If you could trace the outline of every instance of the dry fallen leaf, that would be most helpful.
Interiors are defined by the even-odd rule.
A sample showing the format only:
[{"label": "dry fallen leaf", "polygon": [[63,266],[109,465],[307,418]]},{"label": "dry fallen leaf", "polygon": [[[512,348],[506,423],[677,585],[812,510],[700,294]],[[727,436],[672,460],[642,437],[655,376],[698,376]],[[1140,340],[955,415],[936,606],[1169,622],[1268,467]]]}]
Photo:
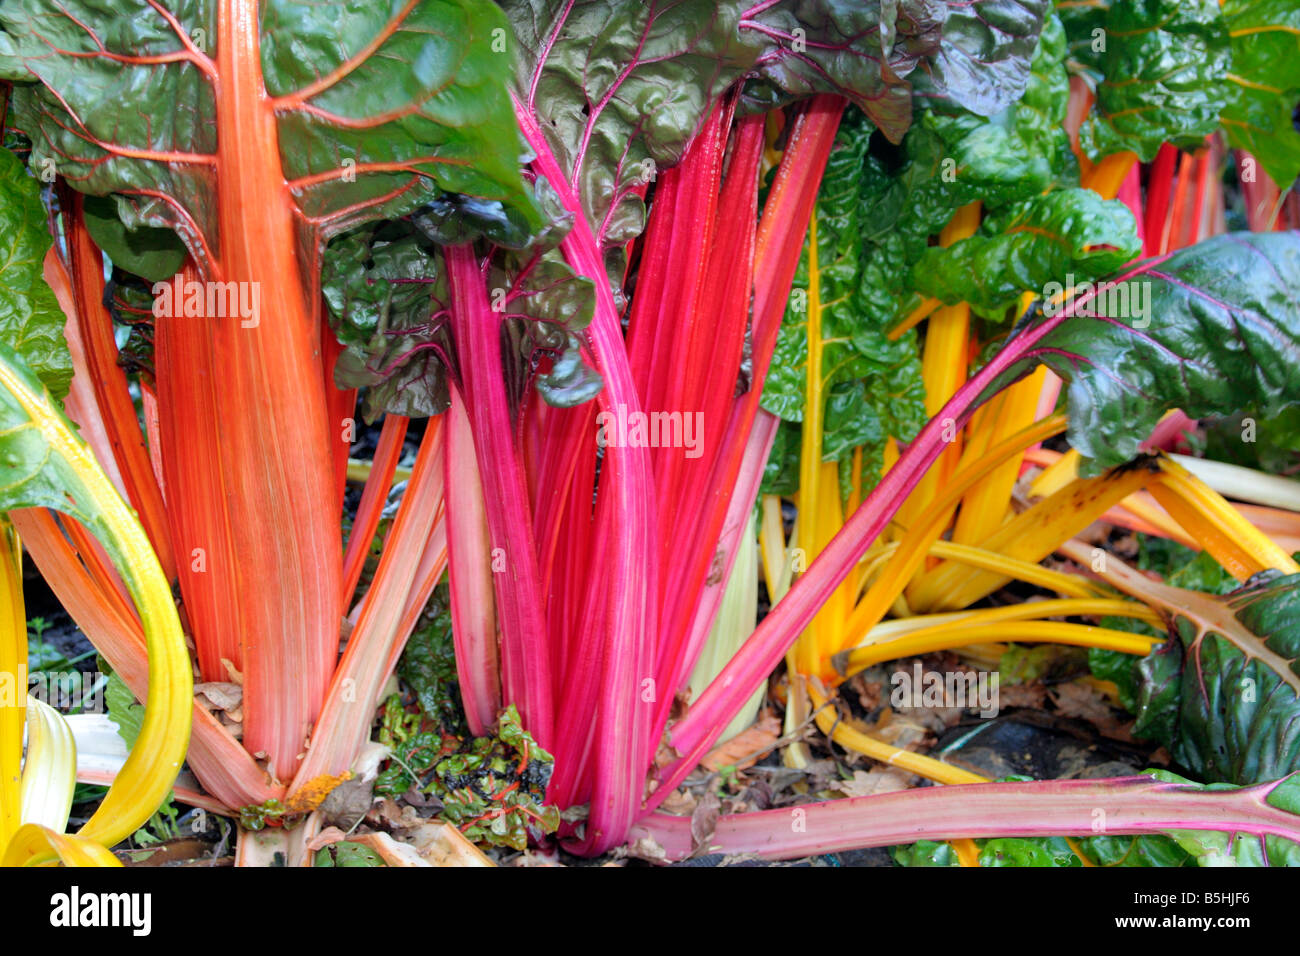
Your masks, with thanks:
[{"label": "dry fallen leaf", "polygon": [[766,712],[755,724],[729,740],[706,756],[701,762],[704,767],[715,772],[724,767],[733,766],[740,770],[753,766],[759,758],[751,755],[772,747],[781,736],[781,720],[770,712]]},{"label": "dry fallen leaf", "polygon": [[838,782],[834,788],[848,797],[858,797],[909,789],[911,785],[912,775],[892,768],[867,771],[858,770],[854,772],[852,779]]}]

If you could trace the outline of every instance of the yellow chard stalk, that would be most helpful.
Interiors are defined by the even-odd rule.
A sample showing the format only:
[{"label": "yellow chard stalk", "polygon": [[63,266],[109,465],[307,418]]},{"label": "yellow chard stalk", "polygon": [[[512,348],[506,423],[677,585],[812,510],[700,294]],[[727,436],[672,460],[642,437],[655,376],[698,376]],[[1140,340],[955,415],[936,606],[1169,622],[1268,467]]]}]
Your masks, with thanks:
[{"label": "yellow chard stalk", "polygon": [[[30,865],[61,861],[69,865],[113,865],[117,861],[109,849],[139,828],[165,799],[181,767],[189,741],[192,697],[191,665],[168,582],[140,524],[42,384],[7,345],[0,345],[0,513],[19,508],[49,507],[76,519],[98,538],[120,574],[141,618],[149,659],[149,680],[145,714],[137,743],[97,811],[76,835],[65,835],[49,824],[66,819],[69,759],[76,756],[61,719],[47,708],[33,708],[27,766],[20,781],[17,773],[27,706],[0,696],[0,858],[4,865]],[[0,587],[8,612],[0,622],[0,668],[10,689],[26,691],[26,631],[17,536],[6,526],[0,532]],[[42,793],[41,806],[25,814],[24,799],[34,799]]]}]

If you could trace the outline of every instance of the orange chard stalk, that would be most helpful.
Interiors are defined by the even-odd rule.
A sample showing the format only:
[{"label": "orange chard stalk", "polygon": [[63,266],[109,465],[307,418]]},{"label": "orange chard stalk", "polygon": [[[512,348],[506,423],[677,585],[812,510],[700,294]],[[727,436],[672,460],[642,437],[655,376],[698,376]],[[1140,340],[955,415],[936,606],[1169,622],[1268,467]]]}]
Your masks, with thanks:
[{"label": "orange chard stalk", "polygon": [[[216,99],[217,140],[216,185],[219,256],[202,264],[205,280],[242,283],[257,291],[258,314],[251,318],[158,316],[159,337],[172,333],[191,347],[185,361],[158,371],[174,376],[160,409],[172,513],[211,514],[202,528],[180,527],[176,550],[184,556],[229,562],[229,570],[191,570],[182,582],[206,679],[229,679],[216,655],[238,653],[244,682],[244,745],[252,754],[265,754],[275,777],[292,777],[338,658],[343,563],[338,540],[338,479],[324,382],[316,282],[300,273],[294,211],[281,162],[274,106],[263,84],[257,3],[232,1],[218,6],[215,68],[222,92]],[[209,457],[182,450],[197,435],[210,436]],[[207,390],[186,400],[190,388]]]}]

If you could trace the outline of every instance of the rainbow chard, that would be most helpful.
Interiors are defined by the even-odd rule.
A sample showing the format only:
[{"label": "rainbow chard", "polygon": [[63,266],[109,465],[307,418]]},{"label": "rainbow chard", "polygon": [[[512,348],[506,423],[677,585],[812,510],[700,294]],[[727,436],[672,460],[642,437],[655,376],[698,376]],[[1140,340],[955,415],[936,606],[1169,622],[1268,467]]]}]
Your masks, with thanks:
[{"label": "rainbow chard", "polygon": [[[13,120],[32,140],[31,168],[56,172],[78,191],[113,198],[121,225],[174,230],[194,264],[177,281],[154,288],[162,343],[158,360],[163,472],[166,477],[171,543],[187,570],[179,579],[207,680],[243,674],[246,748],[264,758],[273,779],[293,776],[337,660],[342,613],[342,557],[338,539],[339,444],[350,440],[350,412],[329,394],[321,346],[320,253],[328,237],[372,219],[422,207],[453,212],[468,202],[485,211],[488,227],[518,238],[540,227],[541,219],[518,174],[511,110],[501,81],[506,65],[491,47],[505,20],[489,3],[460,2],[347,3],[328,7],[285,0],[163,3],[142,0],[108,10],[92,4],[35,3],[1,12],[0,74],[15,80]],[[151,270],[127,249],[118,265],[141,274]],[[201,455],[184,447],[195,431],[207,437]]]},{"label": "rainbow chard", "polygon": [[962,427],[977,407],[1043,363],[1069,383],[1070,443],[1087,457],[1085,472],[1094,473],[1129,461],[1165,411],[1176,407],[1196,416],[1247,407],[1263,418],[1300,398],[1300,380],[1289,359],[1300,341],[1300,309],[1286,279],[1300,268],[1300,236],[1295,233],[1244,234],[1221,236],[1171,255],[1143,262],[1117,278],[1060,301],[1031,309],[995,356],[935,416],[721,674],[670,732],[670,742],[684,757],[662,772],[662,793],[677,785],[717,736],[723,718],[736,711],[782,657],[818,609],[890,521],[907,494],[942,451],[944,422]]},{"label": "rainbow chard", "polygon": [[[1046,3],[980,3],[978,13],[933,3],[832,5],[812,11],[793,3],[512,2],[502,4],[510,23],[516,120],[530,151],[536,194],[552,220],[549,236],[518,252],[498,235],[471,248],[441,217],[419,213],[342,237],[329,249],[324,287],[346,351],[340,362],[341,381],[370,388],[367,412],[440,413],[451,401],[448,376],[464,406],[482,481],[487,543],[470,509],[450,516],[450,541],[469,559],[453,580],[467,711],[484,723],[497,685],[544,744],[549,731],[557,765],[549,796],[561,804],[591,803],[587,824],[572,839],[574,849],[597,853],[622,840],[638,809],[646,770],[713,617],[719,572],[736,548],[733,491],[752,496],[773,423],[754,429],[758,398],[814,198],[846,99],[895,141],[911,121],[912,74],[924,67],[927,95],[983,111],[1000,108],[1022,89]],[[764,109],[811,97],[792,117],[783,160],[757,225]],[[650,448],[618,430],[647,411],[703,419],[690,447]],[[465,672],[492,666],[491,621],[465,605],[482,587],[484,552],[490,553],[500,637],[499,676]]]}]

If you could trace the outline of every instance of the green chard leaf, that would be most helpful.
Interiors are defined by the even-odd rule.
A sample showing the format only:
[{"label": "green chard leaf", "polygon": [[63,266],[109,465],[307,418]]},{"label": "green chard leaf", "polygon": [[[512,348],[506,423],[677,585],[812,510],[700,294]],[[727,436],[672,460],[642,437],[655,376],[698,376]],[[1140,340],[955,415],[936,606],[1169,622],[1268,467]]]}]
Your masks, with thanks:
[{"label": "green chard leaf", "polygon": [[40,196],[40,185],[12,152],[0,148],[0,338],[58,399],[65,397],[72,378],[72,363],[63,334],[65,319],[53,292],[43,278],[44,259],[53,242],[48,229],[46,212]]},{"label": "green chard leaf", "polygon": [[[371,421],[384,411],[416,417],[440,414],[450,403],[445,374],[459,375],[448,322],[450,299],[441,251],[444,221],[421,208],[407,218],[364,226],[331,242],[323,259],[322,289],[333,327],[344,349],[336,368],[335,381],[342,388],[366,388],[362,414]],[[597,394],[601,381],[582,361],[577,334],[589,323],[594,307],[594,285],[584,277],[576,276],[555,249],[538,252],[500,252],[489,275],[489,299],[502,318],[509,345],[506,365],[509,391],[517,407],[531,382],[552,405],[578,404]]]},{"label": "green chard leaf", "polygon": [[1002,109],[1020,94],[1048,4],[1043,0],[982,0],[973,4],[922,0],[895,0],[886,3],[849,0],[812,4],[791,0],[754,4],[748,0],[653,0],[505,0],[503,5],[515,31],[515,82],[517,99],[536,114],[549,145],[576,188],[596,239],[605,248],[618,247],[641,232],[646,217],[640,193],[658,169],[677,163],[711,105],[729,87],[742,80],[741,106],[756,111],[824,91],[845,96],[897,143],[910,124],[912,90],[908,78],[924,71],[930,94],[987,115]]},{"label": "green chard leaf", "polygon": [[1055,279],[1073,276],[1075,282],[1094,281],[1118,270],[1142,252],[1133,215],[1121,201],[1103,199],[1090,189],[1074,187],[1053,191],[1009,207],[985,219],[978,233],[947,248],[930,247],[912,268],[912,280],[917,291],[951,304],[964,301],[983,313],[1003,313],[1014,305],[1022,291],[1040,290]]},{"label": "green chard leaf", "polygon": [[[924,422],[924,396],[914,334],[890,343],[886,326],[863,312],[859,294],[864,272],[860,237],[870,210],[861,200],[864,165],[873,125],[860,113],[852,109],[844,117],[824,175],[815,210],[817,233],[823,347],[822,372],[826,401],[823,446],[824,460],[831,461],[851,457],[854,447],[864,448],[864,485],[874,485],[882,464],[885,439],[891,435],[909,441]],[[809,274],[807,239],[761,400],[763,407],[787,421],[803,421],[808,348],[807,325]]]},{"label": "green chard leaf", "polygon": [[943,42],[934,53],[926,57],[914,77],[918,97],[929,102],[938,98],[980,115],[991,116],[1019,98],[1025,87],[1027,66],[1034,53],[1045,18],[1052,10],[1049,0],[951,0],[930,3],[932,15],[942,22]]},{"label": "green chard leaf", "polygon": [[409,221],[396,221],[365,226],[330,243],[323,258],[322,291],[334,331],[344,348],[335,368],[335,383],[342,388],[366,388],[362,413],[369,422],[384,411],[418,418],[442,413],[450,403],[446,380],[446,363],[453,354],[448,323],[449,291],[437,247]]},{"label": "green chard leaf", "polygon": [[[519,140],[506,85],[510,59],[500,47],[507,23],[495,5],[481,0],[426,0],[419,2],[352,0],[325,5],[294,0],[264,0],[259,11],[262,77],[268,95],[278,99],[275,118],[286,191],[300,214],[300,252],[312,275],[317,249],[325,239],[369,220],[441,203],[459,211],[472,198],[475,224],[503,244],[522,245],[547,226],[518,170]],[[0,27],[7,41],[0,68],[29,81],[14,85],[15,124],[32,138],[32,166],[50,165],[84,193],[116,196],[118,214],[128,230],[146,226],[174,229],[200,263],[220,254],[217,190],[219,178],[239,171],[219,169],[216,91],[220,73],[210,55],[217,36],[217,5],[209,0],[176,0],[165,9],[149,0],[127,0],[109,5],[80,0],[37,0],[0,8]]]},{"label": "green chard leaf", "polygon": [[1300,176],[1300,133],[1295,124],[1300,105],[1300,6],[1290,0],[1224,0],[1222,11],[1231,43],[1231,69],[1226,78],[1228,99],[1220,117],[1231,145],[1251,152],[1271,177],[1285,190]]},{"label": "green chard leaf", "polygon": [[[1136,716],[1134,735],[1163,744],[1177,763],[1201,780],[1246,785],[1276,779],[1300,769],[1300,584],[1300,576],[1267,571],[1226,595],[1217,594],[1218,582],[1210,579],[1211,594],[1142,579],[1140,598],[1169,615],[1171,638],[1140,660],[1131,659],[1127,674],[1118,659],[1093,658],[1094,672],[1129,688],[1125,703]],[[1188,565],[1183,579],[1195,575]]]},{"label": "green chard leaf", "polygon": [[[1024,350],[986,392],[991,394],[1042,362],[1069,382],[1070,444],[1085,456],[1083,470],[1089,475],[1130,460],[1165,410],[1181,408],[1194,417],[1245,410],[1264,418],[1300,401],[1300,366],[1293,360],[1300,348],[1300,303],[1291,278],[1300,273],[1300,233],[1230,233],[1134,267],[1123,281],[1077,290],[1064,318],[1033,311],[1003,348]],[[1032,335],[1047,322],[1055,323],[1030,346],[1018,346],[1019,335]]]},{"label": "green chard leaf", "polygon": [[[916,266],[924,257],[935,263],[951,252],[930,246],[930,237],[940,232],[958,208],[978,199],[991,214],[1036,198],[1059,185],[1078,185],[1078,168],[1062,125],[1068,101],[1068,78],[1062,64],[1065,52],[1063,31],[1057,18],[1051,15],[1045,22],[1023,98],[989,119],[951,106],[939,106],[921,115],[894,158],[882,150],[873,150],[864,173],[863,202],[871,208],[863,223],[865,273],[859,301],[873,321],[893,324],[921,301],[915,285]],[[954,260],[948,271],[960,272],[967,264]],[[1040,288],[1044,280],[1029,288]]]},{"label": "green chard leaf", "polygon": [[1105,32],[1099,39],[1090,32],[1098,28],[1095,20],[1070,17],[1066,27],[1089,29],[1087,37],[1075,36],[1071,39],[1096,50],[1093,61],[1100,73],[1094,109],[1081,127],[1080,142],[1086,154],[1095,160],[1116,152],[1133,151],[1145,162],[1151,160],[1162,143],[1167,142],[1192,150],[1219,127],[1219,116],[1228,102],[1225,80],[1231,58],[1227,28],[1221,15],[1219,0],[1127,0],[1109,5],[1099,27]]}]

